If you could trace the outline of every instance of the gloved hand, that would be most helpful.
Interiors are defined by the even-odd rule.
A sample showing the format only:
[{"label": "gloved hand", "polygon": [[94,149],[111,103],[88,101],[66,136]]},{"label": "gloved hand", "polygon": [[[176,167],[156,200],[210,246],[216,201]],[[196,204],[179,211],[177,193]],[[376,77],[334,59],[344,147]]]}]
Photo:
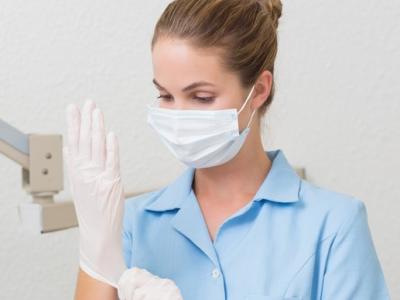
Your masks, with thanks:
[{"label": "gloved hand", "polygon": [[67,134],[68,146],[63,148],[63,153],[68,175],[79,226],[79,241],[80,263],[81,269],[96,279],[109,284],[117,288],[118,280],[126,268],[123,257],[122,242],[122,223],[124,204],[124,193],[120,175],[118,142],[114,132],[105,135],[103,114],[93,101],[87,100],[81,114],[77,106],[72,104],[67,107],[67,117],[68,129]]},{"label": "gloved hand", "polygon": [[125,271],[118,282],[118,296],[120,300],[184,300],[179,289],[172,280],[165,278],[161,278],[149,272],[145,269],[135,267]]}]

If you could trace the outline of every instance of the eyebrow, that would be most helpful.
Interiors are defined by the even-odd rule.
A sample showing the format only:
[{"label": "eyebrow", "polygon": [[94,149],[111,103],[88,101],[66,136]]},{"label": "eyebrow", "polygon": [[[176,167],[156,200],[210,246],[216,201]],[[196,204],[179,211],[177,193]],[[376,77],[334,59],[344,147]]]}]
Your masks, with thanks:
[{"label": "eyebrow", "polygon": [[[191,84],[183,89],[181,90],[184,92],[186,92],[198,87],[203,86],[213,86],[215,85],[209,82],[203,81],[198,81],[200,82],[195,82]],[[159,88],[163,90],[168,91],[155,80],[157,79],[153,79],[153,83]]]}]

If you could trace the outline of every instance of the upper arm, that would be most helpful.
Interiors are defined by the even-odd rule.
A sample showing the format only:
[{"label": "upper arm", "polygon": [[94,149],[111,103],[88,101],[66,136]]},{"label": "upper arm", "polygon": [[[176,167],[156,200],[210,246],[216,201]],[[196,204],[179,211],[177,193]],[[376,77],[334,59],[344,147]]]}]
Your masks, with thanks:
[{"label": "upper arm", "polygon": [[380,300],[389,299],[389,297],[384,277],[373,242],[368,224],[367,213],[365,205],[362,201],[357,200],[356,205],[349,217],[342,225],[334,238],[329,251],[326,268],[325,267],[322,294],[322,299],[326,300],[335,299],[374,300],[378,299]]}]

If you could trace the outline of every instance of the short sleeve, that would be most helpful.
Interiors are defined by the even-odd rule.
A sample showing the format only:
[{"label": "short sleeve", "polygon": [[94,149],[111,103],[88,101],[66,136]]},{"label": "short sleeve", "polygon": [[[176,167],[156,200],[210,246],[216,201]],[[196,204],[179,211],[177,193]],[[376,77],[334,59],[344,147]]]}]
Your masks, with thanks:
[{"label": "short sleeve", "polygon": [[341,226],[332,242],[328,255],[327,263],[325,268],[321,300],[334,300],[338,299],[349,300],[385,300],[390,299],[382,270],[373,242],[368,224],[366,206],[362,201],[356,199],[356,206],[347,221]]}]

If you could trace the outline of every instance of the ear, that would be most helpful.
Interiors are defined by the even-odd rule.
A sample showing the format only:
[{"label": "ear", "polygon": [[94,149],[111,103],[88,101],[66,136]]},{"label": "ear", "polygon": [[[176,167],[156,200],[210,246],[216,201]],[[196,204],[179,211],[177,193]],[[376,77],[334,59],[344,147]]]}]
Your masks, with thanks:
[{"label": "ear", "polygon": [[254,96],[252,101],[251,104],[252,109],[256,109],[262,106],[263,104],[267,99],[270,94],[272,88],[273,76],[271,72],[267,70],[264,70],[260,75],[257,80],[255,85]]}]

